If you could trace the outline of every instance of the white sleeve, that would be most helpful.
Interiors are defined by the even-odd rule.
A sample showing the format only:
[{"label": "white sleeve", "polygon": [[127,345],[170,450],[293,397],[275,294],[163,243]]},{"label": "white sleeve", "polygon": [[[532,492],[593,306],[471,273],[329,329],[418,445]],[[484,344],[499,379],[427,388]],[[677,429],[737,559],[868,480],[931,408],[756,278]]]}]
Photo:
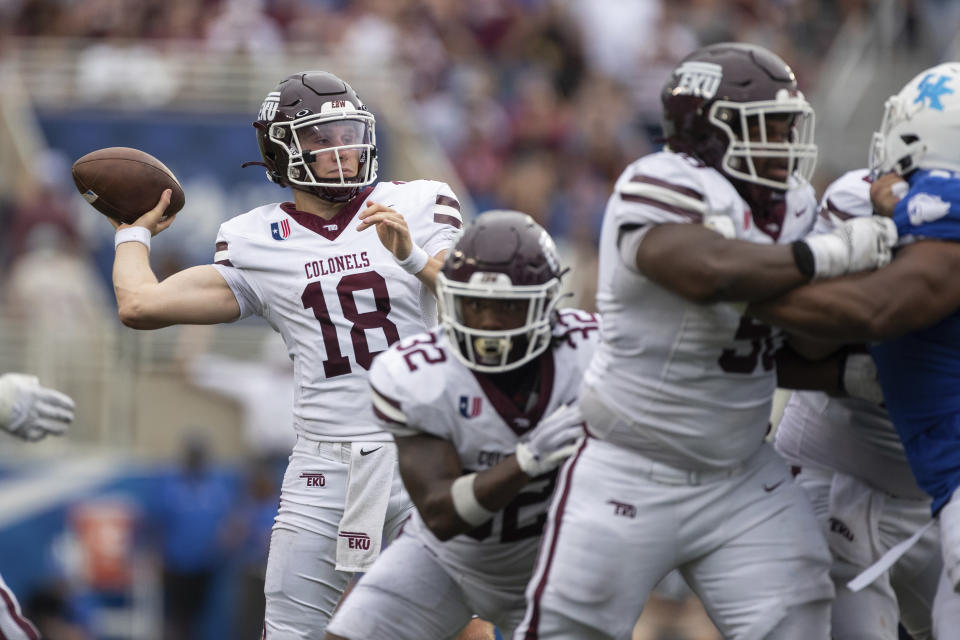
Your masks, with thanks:
[{"label": "white sleeve", "polygon": [[409,418],[397,396],[399,395],[396,380],[389,370],[388,361],[393,353],[389,350],[375,359],[370,370],[369,380],[371,391],[372,410],[378,424],[385,430],[398,437],[417,435],[421,432],[412,426]]},{"label": "white sleeve", "polygon": [[864,168],[846,173],[828,186],[824,192],[820,205],[818,218],[814,229],[814,233],[823,233],[831,231],[838,224],[843,221],[854,217],[869,216],[873,214],[873,207],[870,198],[870,184],[869,171]]},{"label": "white sleeve", "polygon": [[227,283],[236,298],[241,312],[238,320],[253,315],[263,315],[263,301],[255,285],[235,263],[239,245],[239,253],[243,254],[242,239],[238,240],[221,225],[216,240],[216,250],[214,256],[214,266]]},{"label": "white sleeve", "polygon": [[673,159],[669,162],[657,162],[655,158],[644,158],[627,168],[618,180],[608,206],[616,215],[621,224],[642,225],[669,223],[701,223],[708,212],[708,206],[701,186],[692,171]]},{"label": "white sleeve", "polygon": [[619,255],[624,266],[634,273],[640,273],[636,263],[636,257],[639,246],[646,234],[653,227],[650,225],[640,227],[621,231],[618,240]]},{"label": "white sleeve", "polygon": [[217,263],[213,265],[225,280],[236,298],[241,312],[237,320],[245,318],[251,315],[262,315],[262,304],[254,289],[244,276],[241,270],[235,267]]},{"label": "white sleeve", "polygon": [[440,183],[432,210],[432,220],[426,232],[426,236],[419,244],[431,258],[442,251],[451,249],[461,235],[463,223],[459,201],[447,183]]}]

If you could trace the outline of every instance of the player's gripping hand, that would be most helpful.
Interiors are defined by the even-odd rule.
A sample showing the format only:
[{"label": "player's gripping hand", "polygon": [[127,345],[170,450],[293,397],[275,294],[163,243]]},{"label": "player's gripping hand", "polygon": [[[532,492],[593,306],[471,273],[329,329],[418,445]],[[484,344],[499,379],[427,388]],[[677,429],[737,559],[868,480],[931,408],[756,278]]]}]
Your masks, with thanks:
[{"label": "player's gripping hand", "polygon": [[74,418],[74,402],[70,397],[58,391],[40,385],[37,377],[18,373],[9,373],[0,376],[0,427],[19,437],[29,441],[39,440],[49,434],[60,435],[64,433]]},{"label": "player's gripping hand", "polygon": [[152,209],[141,216],[131,225],[124,224],[111,218],[107,218],[116,229],[124,228],[134,226],[144,227],[149,230],[152,237],[168,228],[174,221],[176,214],[166,217],[165,212],[171,201],[172,192],[169,188],[163,191],[160,199]]},{"label": "player's gripping hand", "polygon": [[358,232],[375,225],[381,243],[394,254],[398,262],[406,259],[411,253],[413,246],[413,242],[406,222],[402,215],[393,209],[385,205],[371,201],[366,202],[367,207],[357,215],[361,222],[357,227]]},{"label": "player's gripping hand", "polygon": [[892,256],[892,249],[897,242],[898,236],[895,224],[888,218],[871,216],[853,218],[845,221],[830,232],[808,236],[803,241],[809,248],[813,256],[813,278],[818,279],[835,277],[841,275],[879,268],[889,263]]},{"label": "player's gripping hand", "polygon": [[870,354],[864,353],[848,352],[843,358],[841,380],[844,392],[850,397],[857,398],[881,405],[884,401],[881,387],[877,378],[877,371],[875,363]]},{"label": "player's gripping hand", "polygon": [[575,451],[585,434],[585,422],[578,406],[563,405],[550,415],[541,420],[529,434],[527,439],[518,443],[516,449],[516,460],[521,470],[528,476],[533,478],[553,470]]},{"label": "player's gripping hand", "polygon": [[871,202],[876,214],[887,217],[892,217],[896,206],[909,190],[909,184],[897,173],[892,172],[875,178],[871,184],[870,191]]}]

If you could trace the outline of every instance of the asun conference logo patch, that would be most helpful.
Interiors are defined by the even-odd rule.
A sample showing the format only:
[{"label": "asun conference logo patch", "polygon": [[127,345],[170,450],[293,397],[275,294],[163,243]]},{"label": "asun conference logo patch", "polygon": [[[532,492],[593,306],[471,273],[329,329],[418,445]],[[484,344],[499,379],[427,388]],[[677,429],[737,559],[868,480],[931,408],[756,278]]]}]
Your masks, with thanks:
[{"label": "asun conference logo patch", "polygon": [[291,233],[290,223],[288,219],[277,222],[273,222],[270,227],[272,236],[275,240],[281,241],[287,239]]},{"label": "asun conference logo patch", "polygon": [[473,396],[461,395],[459,401],[459,411],[462,416],[466,418],[473,418],[480,415],[482,407],[482,398],[477,396]]}]

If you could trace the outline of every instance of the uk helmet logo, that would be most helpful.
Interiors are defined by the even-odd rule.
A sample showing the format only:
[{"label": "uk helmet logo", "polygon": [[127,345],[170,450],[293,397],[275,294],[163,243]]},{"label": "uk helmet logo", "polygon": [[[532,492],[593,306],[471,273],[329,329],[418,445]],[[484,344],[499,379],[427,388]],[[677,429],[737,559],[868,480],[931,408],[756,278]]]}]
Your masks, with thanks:
[{"label": "uk helmet logo", "polygon": [[278,222],[274,222],[270,225],[272,237],[276,240],[281,241],[287,239],[291,233],[290,223],[288,219],[284,219]]}]

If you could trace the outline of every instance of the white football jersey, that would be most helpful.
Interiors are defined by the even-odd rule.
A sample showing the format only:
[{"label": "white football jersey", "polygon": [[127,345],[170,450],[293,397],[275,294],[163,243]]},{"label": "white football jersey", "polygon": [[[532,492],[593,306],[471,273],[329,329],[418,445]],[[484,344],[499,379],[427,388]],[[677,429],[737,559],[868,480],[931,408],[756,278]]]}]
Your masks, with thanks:
[{"label": "white football jersey", "polygon": [[217,239],[215,265],[227,281],[241,306],[241,317],[259,314],[281,334],[294,365],[294,427],[316,440],[339,441],[383,440],[388,437],[373,420],[368,409],[368,370],[375,356],[402,338],[423,332],[436,324],[436,305],[432,293],[415,277],[399,267],[372,227],[358,233],[356,215],[370,200],[387,205],[404,215],[413,240],[431,256],[454,246],[462,227],[459,205],[448,184],[420,179],[412,182],[382,182],[356,196],[331,220],[295,210],[291,203],[266,205],[222,223]]},{"label": "white football jersey", "polygon": [[[778,451],[793,463],[819,465],[861,478],[881,490],[898,496],[921,499],[926,495],[917,485],[905,456],[902,444],[886,410],[870,402],[854,398],[833,398],[822,392],[808,391],[793,391],[776,430],[775,445]],[[860,169],[846,173],[831,184],[823,194],[815,232],[829,232],[837,222],[859,216],[874,215],[869,193],[870,186],[869,169]]]},{"label": "white football jersey", "polygon": [[814,225],[817,211],[813,188],[804,182],[786,192],[786,214],[777,240],[756,227],[748,205],[725,176],[687,156],[666,151],[642,157],[624,169],[608,202],[601,231],[597,304],[602,317],[602,340],[584,378],[606,405],[640,427],[629,437],[637,440],[631,444],[670,464],[705,469],[735,465],[749,457],[761,444],[767,430],[776,378],[774,356],[782,341],[780,332],[744,316],[729,304],[697,305],[639,274],[635,264],[624,263],[617,245],[620,233],[664,223],[700,223],[715,215],[735,238],[763,244],[788,244],[806,235]]},{"label": "white football jersey", "polygon": [[[539,390],[529,398],[527,410],[523,412],[483,374],[472,372],[449,352],[451,347],[441,329],[400,342],[376,360],[370,374],[375,413],[385,427],[399,436],[424,433],[449,440],[457,448],[463,472],[483,471],[513,454],[520,437],[563,404],[570,404],[577,399],[583,372],[592,355],[599,338],[598,319],[591,313],[574,309],[562,309],[553,332],[554,341],[539,359],[541,376]],[[417,535],[443,563],[487,583],[506,586],[525,585],[530,576],[556,477],[555,471],[534,480],[488,523],[441,543],[425,525],[417,511],[405,526],[404,535]]]}]

